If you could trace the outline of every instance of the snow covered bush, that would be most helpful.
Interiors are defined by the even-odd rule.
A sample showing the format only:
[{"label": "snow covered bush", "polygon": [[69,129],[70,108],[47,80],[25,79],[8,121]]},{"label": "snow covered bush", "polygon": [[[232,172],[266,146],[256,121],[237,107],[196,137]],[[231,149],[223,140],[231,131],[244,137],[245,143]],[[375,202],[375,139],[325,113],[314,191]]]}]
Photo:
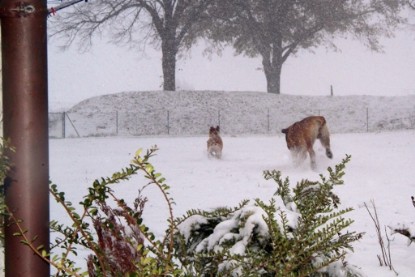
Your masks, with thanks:
[{"label": "snow covered bush", "polygon": [[253,203],[245,199],[237,208],[219,208],[211,212],[196,210],[191,210],[183,217],[177,219],[176,247],[181,263],[191,272],[198,276],[359,276],[361,275],[344,261],[347,250],[352,250],[351,244],[359,239],[362,234],[346,231],[353,221],[342,216],[353,209],[350,208],[339,209],[340,199],[333,192],[334,186],[343,184],[342,179],[346,163],[351,159],[349,155],[334,169],[328,168],[329,178],[320,175],[321,181],[302,180],[291,191],[288,177],[283,181],[280,171],[264,171],[265,179],[273,179],[277,185],[277,190],[273,198],[267,203],[257,198]]}]

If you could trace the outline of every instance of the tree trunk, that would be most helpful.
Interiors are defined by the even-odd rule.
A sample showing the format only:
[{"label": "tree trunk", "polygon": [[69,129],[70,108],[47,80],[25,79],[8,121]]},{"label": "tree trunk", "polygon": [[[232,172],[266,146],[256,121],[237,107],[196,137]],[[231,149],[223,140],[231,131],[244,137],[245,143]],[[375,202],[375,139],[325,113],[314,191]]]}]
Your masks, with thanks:
[{"label": "tree trunk", "polygon": [[177,53],[174,39],[167,39],[166,41],[162,41],[162,60],[163,82],[163,90],[168,91],[175,91],[176,89],[175,81],[176,65],[176,53]]},{"label": "tree trunk", "polygon": [[282,63],[276,62],[277,63],[272,63],[267,57],[263,57],[263,64],[264,72],[266,77],[267,85],[267,92],[270,93],[280,94],[281,90],[280,85],[281,87],[281,75]]}]

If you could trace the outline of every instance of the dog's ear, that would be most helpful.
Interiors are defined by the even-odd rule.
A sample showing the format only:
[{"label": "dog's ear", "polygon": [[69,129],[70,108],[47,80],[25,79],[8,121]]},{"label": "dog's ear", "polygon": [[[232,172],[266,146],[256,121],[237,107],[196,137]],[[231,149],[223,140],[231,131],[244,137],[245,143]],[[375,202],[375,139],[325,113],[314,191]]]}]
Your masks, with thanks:
[{"label": "dog's ear", "polygon": [[218,132],[220,131],[220,127],[218,125],[216,128],[217,133]]},{"label": "dog's ear", "polygon": [[285,134],[287,134],[288,130],[288,128],[284,128],[286,129],[282,129],[281,132]]}]

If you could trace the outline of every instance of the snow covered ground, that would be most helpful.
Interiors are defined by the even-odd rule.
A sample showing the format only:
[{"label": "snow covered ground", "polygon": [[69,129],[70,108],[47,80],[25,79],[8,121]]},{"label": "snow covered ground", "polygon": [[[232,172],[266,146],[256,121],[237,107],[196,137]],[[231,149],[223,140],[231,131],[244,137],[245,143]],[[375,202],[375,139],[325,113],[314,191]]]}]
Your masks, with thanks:
[{"label": "snow covered ground", "polygon": [[[188,210],[194,208],[209,210],[221,206],[234,206],[244,199],[260,198],[264,200],[270,199],[277,188],[272,181],[265,181],[262,175],[263,170],[270,169],[281,170],[283,175],[289,177],[292,185],[304,178],[318,181],[320,172],[324,173],[327,166],[333,166],[348,154],[352,155],[351,162],[346,166],[345,184],[334,191],[341,197],[343,207],[353,207],[354,211],[345,216],[356,220],[350,229],[365,233],[362,239],[354,244],[355,252],[346,257],[349,263],[355,265],[368,276],[388,277],[397,275],[386,267],[380,267],[377,255],[381,254],[374,225],[363,203],[375,202],[382,227],[400,223],[410,226],[414,223],[415,209],[412,205],[410,197],[415,194],[415,172],[412,167],[415,162],[415,130],[401,130],[392,132],[372,133],[337,133],[332,135],[333,161],[326,158],[318,141],[315,146],[317,154],[317,172],[311,170],[308,161],[298,167],[293,165],[282,134],[257,136],[223,136],[224,150],[222,160],[208,159],[206,152],[206,144],[207,136],[179,137],[160,136],[156,137],[114,137],[100,138],[50,139],[50,172],[51,180],[58,185],[61,190],[66,192],[68,200],[78,203],[86,193],[86,189],[96,178],[108,176],[129,164],[136,150],[157,145],[160,149],[152,161],[157,171],[162,173],[171,187],[170,192],[176,203],[174,210],[175,216],[181,216]],[[408,239],[399,235],[390,235],[392,263],[399,276],[413,276],[415,269],[414,255],[415,245],[408,245]],[[145,221],[157,236],[162,236],[167,225],[167,208],[159,191],[149,188],[144,191],[149,199],[145,209]],[[137,195],[137,191],[145,182],[142,177],[137,176],[127,183],[120,184],[115,187],[118,195],[130,201]],[[63,210],[51,199],[51,218],[62,221],[65,217]]]},{"label": "snow covered ground", "polygon": [[[78,204],[87,192],[87,188],[97,178],[108,176],[128,165],[137,149],[156,145],[160,148],[152,162],[158,172],[162,173],[171,187],[170,192],[175,201],[174,216],[181,216],[189,209],[212,209],[222,206],[234,206],[244,199],[262,198],[265,202],[272,197],[276,189],[274,182],[264,180],[262,171],[270,169],[280,170],[282,175],[290,178],[292,187],[301,179],[319,180],[319,173],[325,173],[327,167],[338,163],[349,153],[352,157],[346,168],[345,185],[335,189],[341,199],[343,207],[351,207],[355,210],[345,216],[355,221],[350,230],[365,233],[361,241],[354,243],[354,251],[346,257],[349,263],[358,267],[366,276],[387,277],[397,276],[390,268],[380,266],[377,255],[381,254],[375,227],[364,205],[375,202],[382,228],[400,224],[415,229],[414,209],[410,197],[415,195],[415,173],[413,166],[415,159],[414,96],[392,97],[358,96],[331,97],[295,96],[248,92],[225,93],[205,92],[179,92],[176,100],[173,93],[124,93],[89,99],[72,108],[83,112],[144,109],[153,110],[155,106],[179,106],[178,111],[203,110],[203,104],[208,98],[228,109],[238,110],[240,105],[272,110],[274,119],[270,125],[270,131],[267,135],[241,134],[227,131],[226,122],[222,122],[224,146],[223,160],[208,159],[206,151],[207,127],[205,135],[190,135],[196,133],[192,128],[180,136],[180,128],[175,136],[160,135],[154,136],[136,136],[124,135],[105,137],[50,139],[50,178],[67,196],[67,200]],[[325,155],[318,141],[315,146],[317,157],[317,171],[311,171],[308,161],[298,167],[294,166],[284,138],[279,130],[309,114],[317,112],[325,116],[332,134],[331,139],[334,158],[330,161]],[[389,230],[392,263],[399,276],[407,277],[414,276],[415,268],[414,256],[415,246],[409,244],[406,238],[400,235],[392,235]],[[149,187],[144,191],[149,200],[145,208],[144,221],[157,236],[163,236],[167,225],[168,210],[160,192]],[[137,195],[137,191],[146,183],[142,176],[136,176],[130,181],[114,187],[118,196],[131,202]],[[62,208],[51,199],[51,219],[57,219],[61,222],[69,222]],[[370,133],[365,133],[366,108],[370,109]],[[255,128],[239,118],[230,118],[230,122],[238,121],[247,128]],[[377,124],[381,124],[391,130],[380,132]],[[363,126],[361,131],[353,128],[356,122]],[[85,259],[79,258],[80,265],[85,265]],[[216,124],[216,119],[202,124]],[[251,113],[252,118],[262,113]],[[237,117],[237,112],[229,114]]]}]

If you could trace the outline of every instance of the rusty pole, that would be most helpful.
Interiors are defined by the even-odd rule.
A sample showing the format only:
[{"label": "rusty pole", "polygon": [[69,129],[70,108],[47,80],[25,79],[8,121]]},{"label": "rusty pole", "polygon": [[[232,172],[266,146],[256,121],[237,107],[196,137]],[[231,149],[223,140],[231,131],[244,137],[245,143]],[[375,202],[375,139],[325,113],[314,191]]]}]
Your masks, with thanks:
[{"label": "rusty pole", "polygon": [[[4,137],[10,139],[11,144],[15,147],[15,153],[9,153],[13,167],[7,176],[5,183],[5,193],[6,203],[16,218],[21,220],[21,226],[27,231],[26,235],[37,246],[43,245],[45,250],[49,251],[49,201],[48,183],[49,179],[48,140],[47,51],[47,11],[46,0],[27,0],[23,1],[9,0],[0,0],[2,44]],[[10,218],[6,223],[5,234],[5,277],[25,276],[38,277],[50,276],[50,265],[34,254],[32,250],[20,242],[22,238],[13,235],[20,231]]]}]

